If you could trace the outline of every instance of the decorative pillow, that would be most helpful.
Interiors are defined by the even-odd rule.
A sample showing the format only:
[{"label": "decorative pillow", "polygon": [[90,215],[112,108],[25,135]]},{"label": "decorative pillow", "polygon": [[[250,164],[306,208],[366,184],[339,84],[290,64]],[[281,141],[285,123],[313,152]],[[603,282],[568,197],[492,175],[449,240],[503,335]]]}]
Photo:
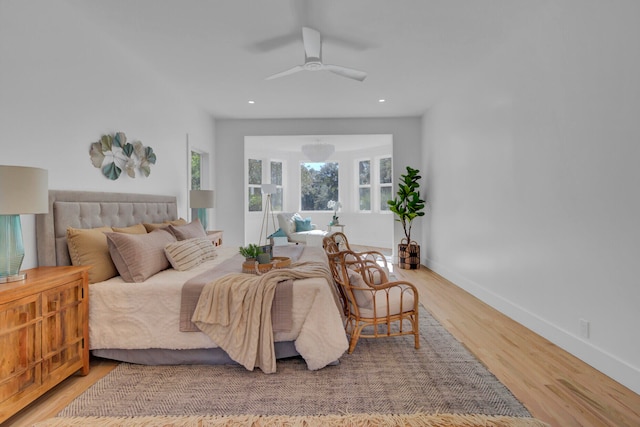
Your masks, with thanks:
[{"label": "decorative pillow", "polygon": [[286,233],[280,228],[279,229],[267,237],[267,238],[278,237],[287,237]]},{"label": "decorative pillow", "polygon": [[372,308],[373,304],[373,295],[375,291],[368,286],[360,274],[354,271],[348,271],[348,278],[351,286],[358,288],[367,288],[372,290],[354,289],[353,292],[358,307],[363,308]]},{"label": "decorative pillow", "polygon": [[295,218],[297,219],[294,219],[296,226],[296,232],[301,232],[314,230],[313,229],[311,222],[311,218],[307,218],[303,220],[302,220]]},{"label": "decorative pillow", "polygon": [[111,227],[104,227],[89,229],[78,229],[70,227],[67,230],[67,243],[71,261],[74,266],[92,266],[88,273],[89,284],[107,280],[118,275],[116,268],[110,256],[105,232],[112,232]]},{"label": "decorative pillow", "polygon": [[164,247],[168,244],[176,241],[174,236],[166,230],[158,229],[146,234],[106,233],[109,250],[112,259],[120,275],[125,282],[142,282],[153,275],[169,267],[169,262],[164,252]]},{"label": "decorative pillow", "polygon": [[163,222],[166,224],[170,224],[176,226],[188,224],[187,223],[186,219],[180,218],[176,220],[168,220]]},{"label": "decorative pillow", "polygon": [[126,233],[131,234],[146,234],[147,232],[145,226],[141,223],[127,227],[111,227],[114,232]]},{"label": "decorative pillow", "polygon": [[164,249],[166,255],[173,268],[180,271],[188,270],[209,259],[216,258],[216,253],[215,248],[212,242],[206,239],[195,238],[176,242],[168,244]]},{"label": "decorative pillow", "polygon": [[167,223],[143,223],[143,225],[148,233],[149,233],[157,229],[162,229],[166,228],[171,224]]},{"label": "decorative pillow", "polygon": [[189,240],[178,241],[169,244],[164,248],[165,254],[171,265],[176,270],[183,271],[188,270],[198,265],[202,262],[202,251],[197,243],[191,239]]},{"label": "decorative pillow", "polygon": [[291,233],[295,232],[295,224],[292,218],[294,214],[290,213],[282,212],[277,215],[279,227],[288,235]]},{"label": "decorative pillow", "polygon": [[195,238],[203,238],[208,237],[200,221],[196,218],[190,224],[176,226],[171,224],[168,226],[168,230],[175,236],[177,240],[185,240]]}]

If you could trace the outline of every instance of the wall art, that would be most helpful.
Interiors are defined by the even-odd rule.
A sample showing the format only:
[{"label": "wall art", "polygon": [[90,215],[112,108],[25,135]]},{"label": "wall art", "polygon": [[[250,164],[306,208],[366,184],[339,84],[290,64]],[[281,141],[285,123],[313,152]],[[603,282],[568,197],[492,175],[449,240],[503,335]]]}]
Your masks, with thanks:
[{"label": "wall art", "polygon": [[90,156],[93,166],[101,169],[104,176],[111,180],[115,180],[119,178],[123,170],[132,178],[136,178],[136,171],[139,171],[142,176],[149,177],[151,165],[156,163],[156,156],[151,147],[146,147],[139,141],[127,142],[126,136],[123,132],[119,132],[112,135],[103,135],[98,142],[92,143],[90,149]]}]

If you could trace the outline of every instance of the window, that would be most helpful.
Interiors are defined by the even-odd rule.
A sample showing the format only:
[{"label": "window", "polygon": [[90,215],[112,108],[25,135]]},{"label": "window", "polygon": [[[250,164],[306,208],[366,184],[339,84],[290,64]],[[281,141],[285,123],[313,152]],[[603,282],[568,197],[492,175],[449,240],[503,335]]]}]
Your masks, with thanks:
[{"label": "window", "polygon": [[380,211],[389,211],[389,207],[387,201],[392,199],[392,173],[393,175],[392,166],[392,157],[386,157],[379,160],[379,177],[380,199]]},{"label": "window", "polygon": [[248,159],[248,201],[249,211],[262,211],[262,195],[261,191],[262,179],[262,160]]},{"label": "window", "polygon": [[270,161],[270,173],[271,179],[270,184],[277,184],[277,192],[271,196],[271,203],[273,211],[283,211],[283,190],[282,186],[283,176],[283,163],[280,161]]},{"label": "window", "polygon": [[369,160],[358,161],[358,186],[359,208],[360,211],[371,211],[371,167],[370,169],[371,161]]},{"label": "window", "polygon": [[325,211],[330,210],[327,206],[328,200],[339,200],[338,187],[338,162],[314,163],[307,163],[303,162],[300,164],[301,170],[301,201],[300,205],[302,211]]},{"label": "window", "polygon": [[201,189],[201,160],[202,156],[201,153],[195,151],[191,151],[191,189],[196,190]]}]

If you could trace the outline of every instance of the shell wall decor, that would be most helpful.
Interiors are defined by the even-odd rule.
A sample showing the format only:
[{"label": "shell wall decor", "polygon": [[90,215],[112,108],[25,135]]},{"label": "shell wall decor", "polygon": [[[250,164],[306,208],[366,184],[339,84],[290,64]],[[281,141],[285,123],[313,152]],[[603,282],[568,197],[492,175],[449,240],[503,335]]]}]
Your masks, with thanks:
[{"label": "shell wall decor", "polygon": [[156,156],[151,147],[146,147],[139,141],[127,142],[126,136],[123,132],[119,132],[114,135],[103,135],[98,142],[92,143],[90,149],[90,156],[93,166],[101,169],[104,176],[111,180],[115,180],[119,178],[124,169],[129,177],[135,178],[137,169],[144,177],[149,177],[151,165],[156,163]]}]

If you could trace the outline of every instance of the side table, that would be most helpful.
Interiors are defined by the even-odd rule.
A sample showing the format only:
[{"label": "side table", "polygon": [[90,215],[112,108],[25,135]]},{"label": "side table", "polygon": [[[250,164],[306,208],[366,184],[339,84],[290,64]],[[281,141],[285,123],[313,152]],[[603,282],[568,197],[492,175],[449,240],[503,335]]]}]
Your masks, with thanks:
[{"label": "side table", "polygon": [[340,228],[340,232],[344,233],[344,230],[345,224],[329,224],[327,227],[327,231],[332,233],[332,229],[335,228]]},{"label": "side table", "polygon": [[221,246],[222,244],[223,234],[223,230],[208,230],[207,232],[207,236],[214,244],[214,246]]}]

